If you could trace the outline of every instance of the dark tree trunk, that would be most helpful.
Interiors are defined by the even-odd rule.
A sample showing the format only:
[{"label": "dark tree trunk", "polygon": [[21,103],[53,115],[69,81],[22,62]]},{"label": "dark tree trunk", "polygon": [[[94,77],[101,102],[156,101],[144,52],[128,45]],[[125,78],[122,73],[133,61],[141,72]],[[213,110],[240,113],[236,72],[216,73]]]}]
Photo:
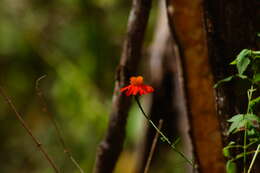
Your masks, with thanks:
[{"label": "dark tree trunk", "polygon": [[128,22],[128,29],[126,38],[124,44],[121,57],[120,62],[116,76],[115,88],[113,98],[113,103],[112,111],[110,116],[109,125],[105,137],[101,143],[98,149],[95,166],[94,169],[94,173],[112,173],[119,156],[122,150],[125,136],[125,128],[127,120],[131,97],[127,97],[119,92],[120,88],[129,84],[129,77],[136,74],[141,57],[142,46],[145,32],[148,21],[151,4],[151,0],[133,0],[132,8],[130,14]]},{"label": "dark tree trunk", "polygon": [[[259,12],[260,7],[256,1],[237,0],[235,1],[216,0],[214,1],[205,1],[205,17],[208,40],[208,50],[214,75],[215,82],[228,76],[232,74],[229,64],[236,56],[241,50],[245,48],[252,49],[256,48],[256,31],[255,23],[258,18],[256,18],[257,8]],[[241,100],[237,99],[240,97],[234,91],[234,86],[229,86],[223,89],[217,89],[217,101],[218,113],[221,120],[223,120],[222,126],[223,136],[225,136],[227,128],[225,121],[226,119],[235,113],[241,113],[241,106]]]},{"label": "dark tree trunk", "polygon": [[[214,80],[217,81],[231,75],[233,72],[229,64],[241,50],[246,48],[251,49],[257,48],[256,39],[256,32],[259,31],[260,4],[258,0],[247,1],[245,0],[233,0],[229,1],[223,0],[215,0],[213,1],[205,1],[204,8],[208,42],[208,50],[214,75]],[[219,120],[220,118],[223,141],[226,145],[228,141],[227,132],[228,125],[226,120],[236,114],[246,112],[247,100],[246,91],[242,92],[237,92],[240,88],[239,84],[234,83],[228,84],[216,90],[216,98]],[[236,136],[233,140],[240,140]],[[242,172],[241,166],[238,171]],[[237,165],[243,165],[242,163]]]}]

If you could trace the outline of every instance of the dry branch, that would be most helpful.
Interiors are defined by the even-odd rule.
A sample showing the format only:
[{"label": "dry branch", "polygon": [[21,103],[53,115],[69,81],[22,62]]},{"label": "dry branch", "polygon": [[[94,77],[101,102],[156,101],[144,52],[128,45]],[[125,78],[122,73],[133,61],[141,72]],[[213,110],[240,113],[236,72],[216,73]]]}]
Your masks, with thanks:
[{"label": "dry branch", "polygon": [[125,128],[127,120],[131,97],[127,97],[119,93],[119,88],[128,84],[129,77],[136,74],[137,68],[139,63],[141,59],[141,55],[142,45],[147,24],[150,10],[151,6],[151,0],[133,0],[132,8],[130,14],[128,21],[128,30],[126,38],[124,42],[120,63],[117,70],[116,75],[115,88],[114,90],[112,111],[110,115],[109,125],[105,136],[98,149],[94,171],[94,173],[111,173],[113,170],[120,154],[122,150],[125,136]]},{"label": "dry branch", "polygon": [[43,112],[47,114],[47,115],[50,119],[54,127],[57,134],[58,139],[60,143],[63,148],[64,152],[74,165],[79,171],[80,173],[84,173],[84,171],[80,166],[79,164],[72,155],[72,154],[68,148],[66,144],[61,131],[54,117],[50,112],[48,108],[47,100],[46,99],[41,88],[40,88],[39,84],[42,79],[46,77],[46,75],[42,76],[36,80],[35,89],[39,98],[39,99],[41,103]]},{"label": "dry branch", "polygon": [[38,139],[33,135],[32,131],[25,121],[24,120],[16,108],[9,96],[5,93],[4,89],[0,86],[0,92],[1,96],[2,96],[13,111],[15,114],[17,118],[26,131],[30,136],[37,147],[44,156],[45,158],[49,163],[56,173],[60,173],[60,171],[56,164],[54,162]]},{"label": "dry branch", "polygon": [[[155,149],[158,139],[158,138],[160,134],[157,132],[156,133],[153,140],[151,148],[149,154],[147,161],[145,166],[144,173],[148,173],[150,165]],[[159,130],[161,130],[163,124],[163,120],[161,119],[160,119],[158,127]]]}]

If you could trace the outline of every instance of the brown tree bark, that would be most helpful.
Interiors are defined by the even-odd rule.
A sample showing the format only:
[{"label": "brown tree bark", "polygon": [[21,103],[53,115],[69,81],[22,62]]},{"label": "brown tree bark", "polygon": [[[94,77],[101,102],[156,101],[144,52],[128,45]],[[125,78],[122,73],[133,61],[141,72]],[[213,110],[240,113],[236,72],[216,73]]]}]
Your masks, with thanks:
[{"label": "brown tree bark", "polygon": [[225,172],[225,168],[224,159],[222,155],[222,144],[220,126],[218,120],[215,104],[215,97],[213,87],[214,82],[212,70],[210,67],[210,63],[208,53],[208,47],[206,37],[205,28],[203,20],[203,8],[201,0],[195,0],[191,1],[185,0],[167,0],[167,9],[171,31],[173,36],[178,44],[181,56],[181,59],[184,72],[184,76],[186,96],[190,126],[190,135],[191,135],[194,148],[194,152],[198,166],[199,172],[204,173],[221,173]]},{"label": "brown tree bark", "polygon": [[114,90],[112,110],[110,117],[109,124],[105,137],[101,143],[98,149],[94,171],[94,173],[112,173],[119,156],[122,150],[125,136],[125,128],[127,120],[131,97],[127,97],[119,92],[120,88],[129,84],[129,77],[136,74],[137,69],[139,63],[141,59],[141,55],[142,45],[147,24],[150,10],[151,6],[151,0],[133,0],[132,8],[130,14],[128,22],[128,29],[122,52],[120,63],[117,70],[116,75],[115,89]]}]

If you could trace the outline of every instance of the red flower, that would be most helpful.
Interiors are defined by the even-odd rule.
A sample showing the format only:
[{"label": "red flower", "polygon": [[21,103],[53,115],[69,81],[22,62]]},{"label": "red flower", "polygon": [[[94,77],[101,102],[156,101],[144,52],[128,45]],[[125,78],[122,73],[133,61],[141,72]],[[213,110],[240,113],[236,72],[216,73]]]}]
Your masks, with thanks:
[{"label": "red flower", "polygon": [[154,90],[151,86],[147,85],[144,85],[143,82],[143,78],[142,76],[139,76],[135,77],[131,77],[130,80],[130,85],[129,85],[125,87],[120,89],[120,92],[125,92],[126,96],[135,95],[139,94],[140,95],[147,94],[153,92]]}]

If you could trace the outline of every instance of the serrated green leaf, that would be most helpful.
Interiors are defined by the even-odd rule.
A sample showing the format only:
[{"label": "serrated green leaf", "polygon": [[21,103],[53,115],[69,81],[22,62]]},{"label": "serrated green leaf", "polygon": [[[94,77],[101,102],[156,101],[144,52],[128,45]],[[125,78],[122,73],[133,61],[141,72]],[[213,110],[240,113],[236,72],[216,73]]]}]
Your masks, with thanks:
[{"label": "serrated green leaf", "polygon": [[236,164],[233,162],[229,160],[228,160],[226,164],[226,172],[229,173],[236,173],[237,172],[236,169]]},{"label": "serrated green leaf", "polygon": [[237,132],[237,130],[238,132],[240,128],[245,127],[248,122],[249,121],[245,118],[244,114],[239,114],[234,116],[230,119],[226,121],[231,122],[232,122],[229,128],[228,133],[228,134]]},{"label": "serrated green leaf", "polygon": [[252,127],[256,128],[259,127],[260,118],[256,115],[254,114],[247,114],[246,117],[247,121],[248,119],[248,124],[249,128]]},{"label": "serrated green leaf", "polygon": [[223,79],[217,82],[214,86],[214,88],[220,87],[218,86],[221,85],[223,83],[231,81],[235,76],[230,76],[228,77]]},{"label": "serrated green leaf", "polygon": [[235,115],[228,120],[226,121],[231,122],[240,121],[244,119],[244,114],[239,114]]},{"label": "serrated green leaf", "polygon": [[229,134],[236,131],[239,125],[239,122],[233,122],[230,126],[228,131],[228,135]]},{"label": "serrated green leaf", "polygon": [[245,117],[247,120],[254,121],[252,120],[260,121],[260,119],[257,115],[253,114],[246,114]]}]

